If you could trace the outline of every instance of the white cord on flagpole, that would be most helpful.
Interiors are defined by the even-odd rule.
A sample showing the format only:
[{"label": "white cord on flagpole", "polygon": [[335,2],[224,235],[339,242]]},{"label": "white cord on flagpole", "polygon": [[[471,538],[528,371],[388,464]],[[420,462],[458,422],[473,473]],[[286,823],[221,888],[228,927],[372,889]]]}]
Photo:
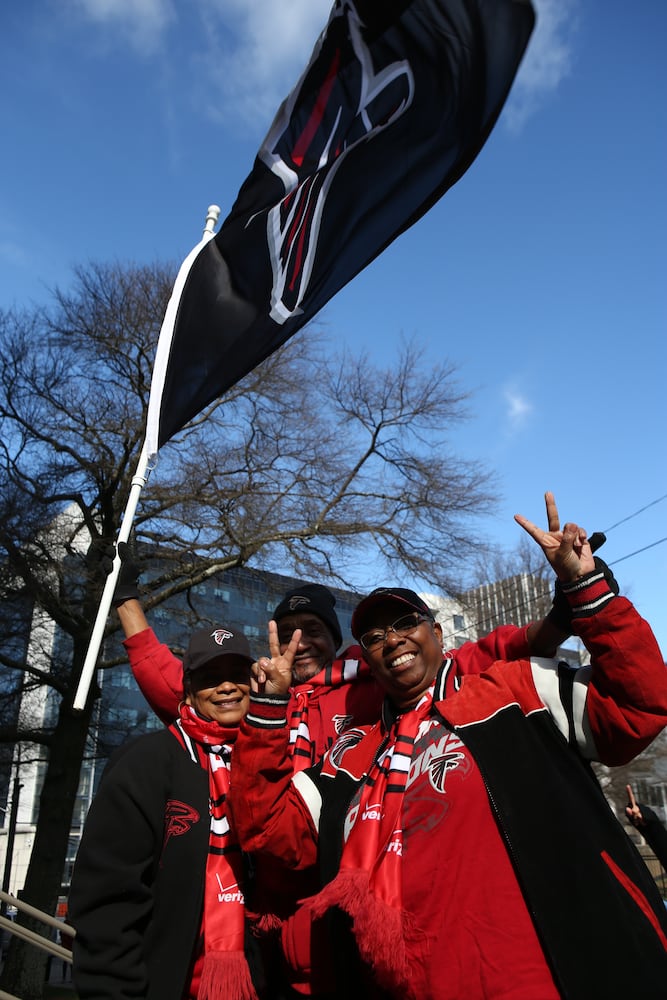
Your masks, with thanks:
[{"label": "white cord on flagpole", "polygon": [[[73,705],[74,711],[83,711],[85,706],[96,665],[121,566],[121,560],[117,551],[111,571],[108,575],[102,595]],[[132,480],[130,492],[116,542],[127,542],[132,526],[141,492],[147,481],[150,471],[147,441],[145,438],[135,474]],[[217,205],[210,205],[207,210],[206,221],[201,242],[196,249],[212,238],[221,210]]]}]

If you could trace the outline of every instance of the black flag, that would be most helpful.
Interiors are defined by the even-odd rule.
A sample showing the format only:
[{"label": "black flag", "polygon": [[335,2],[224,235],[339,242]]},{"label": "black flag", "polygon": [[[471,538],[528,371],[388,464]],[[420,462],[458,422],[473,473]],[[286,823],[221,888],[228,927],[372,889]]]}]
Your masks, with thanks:
[{"label": "black flag", "polygon": [[151,455],[188,421],[273,352],[320,310],[328,300],[423,214],[461,177],[483,146],[505,102],[534,25],[534,12],[529,0],[338,0],[298,83],[281,106],[232,209],[216,235],[191,254],[181,270],[160,339],[149,408],[148,450]]}]

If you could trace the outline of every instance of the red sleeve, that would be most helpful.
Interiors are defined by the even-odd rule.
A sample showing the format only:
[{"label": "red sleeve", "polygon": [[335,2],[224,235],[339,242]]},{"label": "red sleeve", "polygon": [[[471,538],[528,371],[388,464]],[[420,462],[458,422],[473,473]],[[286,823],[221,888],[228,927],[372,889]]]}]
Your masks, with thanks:
[{"label": "red sleeve", "polygon": [[591,676],[587,698],[587,714],[600,761],[613,767],[627,763],[648,746],[667,724],[667,671],[659,647],[650,627],[626,598],[615,597],[596,614],[573,619],[573,633],[579,635],[591,654]]},{"label": "red sleeve", "polygon": [[233,750],[230,777],[230,804],[235,828],[242,849],[248,852],[266,854],[279,858],[285,867],[300,869],[312,866],[317,860],[317,828],[306,803],[292,783],[293,768],[288,748],[287,706],[290,699],[251,696],[250,710],[242,723]]},{"label": "red sleeve", "polygon": [[171,652],[167,646],[159,642],[152,629],[147,628],[123,641],[133,674],[142,693],[157,716],[166,724],[170,724],[178,714],[178,707],[183,697],[183,677],[182,662]]},{"label": "red sleeve", "polygon": [[477,674],[487,669],[495,662],[499,660],[505,661],[529,658],[531,654],[527,638],[527,626],[521,627],[505,625],[497,628],[477,641],[464,643],[461,647],[446,654],[456,660],[457,674]]}]

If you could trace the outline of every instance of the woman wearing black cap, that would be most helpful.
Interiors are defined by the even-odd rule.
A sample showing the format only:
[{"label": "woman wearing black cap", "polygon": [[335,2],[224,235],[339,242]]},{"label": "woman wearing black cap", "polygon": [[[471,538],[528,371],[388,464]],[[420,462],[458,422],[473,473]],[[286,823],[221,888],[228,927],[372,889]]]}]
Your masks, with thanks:
[{"label": "woman wearing black cap", "polygon": [[251,973],[246,953],[244,882],[244,860],[229,822],[227,805],[231,749],[248,706],[250,668],[253,660],[245,636],[237,628],[209,627],[194,632],[183,662],[183,692],[178,718],[165,730],[144,736],[120,748],[109,762],[87,819],[74,870],[69,901],[70,918],[77,931],[74,947],[74,981],[80,1000],[121,1000],[139,997],[154,1000],[255,1000],[261,990],[260,975],[253,956]]}]

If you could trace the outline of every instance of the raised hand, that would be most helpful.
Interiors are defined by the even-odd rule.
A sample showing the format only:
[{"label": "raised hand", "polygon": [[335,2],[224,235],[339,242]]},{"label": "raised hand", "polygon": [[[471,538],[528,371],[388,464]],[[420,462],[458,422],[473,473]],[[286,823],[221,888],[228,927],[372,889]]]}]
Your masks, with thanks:
[{"label": "raised hand", "polygon": [[626,785],[626,789],[628,796],[628,804],[626,807],[626,815],[629,821],[637,828],[645,825],[645,823],[640,808],[636,801],[632,787],[630,784]]},{"label": "raised hand", "polygon": [[561,530],[558,511],[553,493],[547,491],[545,498],[548,527],[546,531],[540,528],[522,515],[515,515],[515,519],[540,546],[560,581],[564,583],[571,582],[591,571],[595,568],[594,558],[584,529],[568,521]]},{"label": "raised hand", "polygon": [[296,629],[283,653],[281,654],[277,623],[271,619],[268,626],[268,633],[269,657],[262,657],[251,666],[251,687],[253,691],[267,694],[286,695],[292,683],[292,667],[301,636],[301,629]]}]

